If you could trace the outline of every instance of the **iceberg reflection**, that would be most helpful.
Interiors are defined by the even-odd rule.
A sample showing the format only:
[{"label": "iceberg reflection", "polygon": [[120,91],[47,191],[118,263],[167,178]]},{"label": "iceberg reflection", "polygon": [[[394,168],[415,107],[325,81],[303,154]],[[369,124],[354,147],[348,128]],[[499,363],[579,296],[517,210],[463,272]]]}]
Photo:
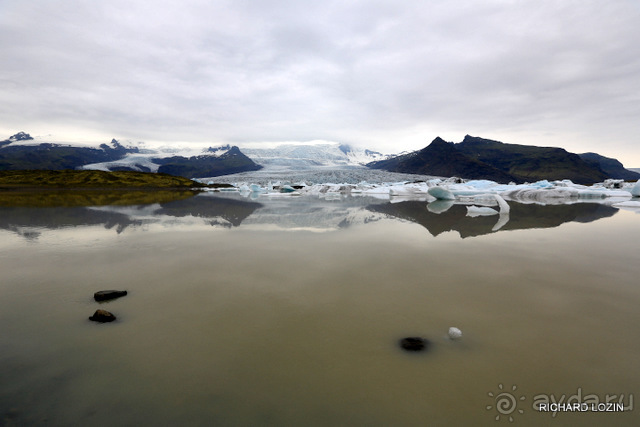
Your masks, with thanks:
[{"label": "iceberg reflection", "polygon": [[[547,205],[506,202],[493,198],[485,200],[439,200],[428,203],[423,200],[387,200],[363,196],[335,199],[310,196],[279,198],[261,198],[259,203],[232,193],[201,193],[187,197],[183,195],[172,200],[164,198],[156,202],[140,204],[136,199],[126,198],[115,204],[82,206],[58,204],[52,207],[0,206],[0,228],[34,241],[47,229],[86,226],[102,226],[120,233],[129,228],[143,229],[150,224],[158,224],[167,227],[211,226],[225,228],[248,227],[255,229],[273,229],[317,231],[334,231],[381,220],[400,220],[413,222],[422,226],[433,236],[449,231],[457,231],[461,238],[483,235],[499,231],[556,227],[568,222],[589,222],[614,215],[619,209],[602,203],[578,203]],[[473,212],[490,211],[491,215],[469,215]]]}]

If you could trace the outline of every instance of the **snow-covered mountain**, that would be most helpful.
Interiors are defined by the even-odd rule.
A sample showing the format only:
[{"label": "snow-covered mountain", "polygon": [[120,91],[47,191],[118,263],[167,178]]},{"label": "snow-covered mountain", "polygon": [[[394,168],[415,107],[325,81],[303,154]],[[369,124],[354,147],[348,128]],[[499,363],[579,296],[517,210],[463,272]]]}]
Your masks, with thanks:
[{"label": "snow-covered mountain", "polygon": [[119,159],[111,161],[87,164],[81,167],[82,169],[112,171],[115,170],[130,170],[148,172],[157,172],[161,164],[158,160],[176,157],[182,157],[187,158],[205,156],[220,157],[230,151],[232,147],[228,145],[217,147],[210,147],[204,150],[200,148],[163,146],[156,149],[143,148],[135,152],[129,153],[125,156]]},{"label": "snow-covered mountain", "polygon": [[147,149],[132,153],[118,159],[109,161],[84,165],[83,169],[94,169],[110,171],[119,170],[131,170],[147,172],[159,172],[191,178],[209,177],[258,170],[262,167],[257,165],[235,146],[224,145],[217,147],[211,147],[203,149],[167,147],[156,149]]},{"label": "snow-covered mountain", "polygon": [[109,171],[124,170],[165,173],[189,178],[218,176],[261,169],[235,146],[226,145],[218,147],[200,148],[182,148],[172,147],[149,149],[133,146],[124,146],[114,139],[110,143],[97,146],[43,142],[24,132],[20,132],[0,142],[0,170],[44,169],[49,170],[76,169],[93,169]]},{"label": "snow-covered mountain", "polygon": [[318,144],[283,144],[273,148],[242,148],[243,152],[256,163],[262,165],[267,169],[278,170],[288,169],[293,170],[303,170],[319,168],[344,168],[363,167],[366,163],[387,159],[389,156],[371,150],[356,148],[344,144],[332,143],[322,143]]}]

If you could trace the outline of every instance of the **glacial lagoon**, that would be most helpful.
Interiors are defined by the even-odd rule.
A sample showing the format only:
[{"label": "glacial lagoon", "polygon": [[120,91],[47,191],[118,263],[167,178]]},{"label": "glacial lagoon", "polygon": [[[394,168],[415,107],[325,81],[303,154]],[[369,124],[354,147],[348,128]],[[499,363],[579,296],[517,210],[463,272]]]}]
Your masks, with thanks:
[{"label": "glacial lagoon", "polygon": [[[463,204],[342,196],[332,199],[313,196],[245,198],[237,194],[205,193],[192,197],[84,206],[61,195],[47,207],[5,202],[0,213],[0,426],[50,425],[383,426],[460,425],[637,425],[640,417],[634,401],[640,394],[640,263],[640,215],[597,200],[544,205],[509,202],[511,211],[507,222],[496,216],[469,217]],[[540,402],[588,404],[593,401],[621,403],[624,412],[586,411],[539,412]],[[431,344],[425,352],[406,353],[398,345],[399,339],[415,336],[427,338]],[[109,302],[95,303],[92,293],[105,289],[126,289],[129,295]],[[118,316],[114,323],[98,324],[87,319],[99,307]],[[461,340],[449,340],[447,330],[453,326],[463,331]]]}]

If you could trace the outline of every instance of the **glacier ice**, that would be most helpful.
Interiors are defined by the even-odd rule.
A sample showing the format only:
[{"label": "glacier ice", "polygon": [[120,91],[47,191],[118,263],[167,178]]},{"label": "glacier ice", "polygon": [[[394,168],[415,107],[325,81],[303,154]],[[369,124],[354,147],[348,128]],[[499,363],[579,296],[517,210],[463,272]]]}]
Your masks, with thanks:
[{"label": "glacier ice", "polygon": [[435,186],[433,187],[429,187],[427,191],[429,195],[430,195],[440,200],[455,200],[455,197],[453,193],[447,189],[440,186]]}]

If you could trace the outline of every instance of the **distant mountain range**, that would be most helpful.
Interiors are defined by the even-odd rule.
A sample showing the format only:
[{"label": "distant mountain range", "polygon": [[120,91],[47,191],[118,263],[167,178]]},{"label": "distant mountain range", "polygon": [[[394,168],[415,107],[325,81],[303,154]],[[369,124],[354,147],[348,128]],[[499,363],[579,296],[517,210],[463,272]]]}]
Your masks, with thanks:
[{"label": "distant mountain range", "polygon": [[225,145],[217,147],[210,147],[203,151],[176,148],[142,149],[138,147],[125,147],[114,139],[108,144],[102,144],[97,147],[75,146],[64,144],[41,143],[36,141],[27,133],[21,132],[4,141],[0,141],[0,170],[39,169],[93,169],[109,171],[121,171],[128,170],[148,172],[160,172],[192,178],[210,177],[257,170],[267,167],[273,170],[293,170],[298,171],[322,168],[364,168],[366,163],[388,158],[388,156],[370,150],[354,148],[344,144],[285,144],[272,148],[248,148],[241,150],[236,146]]},{"label": "distant mountain range", "polygon": [[396,172],[443,176],[456,176],[468,179],[487,179],[502,183],[568,179],[581,184],[592,184],[610,178],[632,180],[640,179],[640,174],[624,168],[619,161],[593,153],[575,154],[559,148],[509,144],[467,135],[461,143],[447,142],[437,136],[425,149],[367,164],[371,168]]},{"label": "distant mountain range", "polygon": [[640,173],[625,169],[619,161],[595,153],[573,154],[563,149],[512,144],[466,135],[461,143],[449,143],[438,137],[429,145],[421,150],[395,156],[335,143],[305,144],[285,144],[272,148],[245,148],[241,150],[236,146],[225,145],[204,150],[168,148],[150,149],[123,145],[114,139],[109,143],[93,147],[35,141],[28,133],[20,132],[0,142],[0,170],[41,169],[57,170],[66,169],[93,169],[111,171],[128,170],[165,173],[192,178],[210,177],[258,170],[264,167],[274,171],[299,171],[325,169],[373,168],[393,172],[450,177],[455,176],[467,179],[486,179],[504,183],[546,180],[569,179],[576,183],[589,184],[611,178],[630,180],[640,179]]},{"label": "distant mountain range", "polygon": [[166,173],[190,178],[199,177],[208,177],[257,170],[261,168],[234,146],[211,147],[203,151],[189,154],[171,149],[163,150],[142,150],[137,147],[125,147],[114,139],[108,144],[101,144],[98,148],[46,143],[36,143],[28,133],[21,132],[4,141],[0,141],[0,170],[43,169],[53,170],[72,169],[92,169],[112,171],[132,170],[137,171]]}]

